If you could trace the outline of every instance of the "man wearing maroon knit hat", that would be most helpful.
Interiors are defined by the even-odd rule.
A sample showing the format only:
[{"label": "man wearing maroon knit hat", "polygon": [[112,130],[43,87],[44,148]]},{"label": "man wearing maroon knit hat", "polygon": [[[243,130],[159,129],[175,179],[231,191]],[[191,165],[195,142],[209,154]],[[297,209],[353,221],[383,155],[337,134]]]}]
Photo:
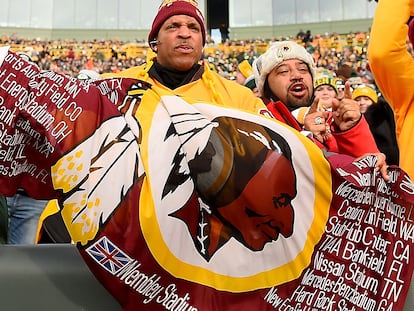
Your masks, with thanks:
[{"label": "man wearing maroon knit hat", "polygon": [[168,18],[172,16],[181,14],[190,16],[195,18],[199,24],[201,28],[201,33],[203,37],[203,46],[205,43],[205,32],[204,18],[202,14],[197,5],[196,1],[164,1],[161,5],[157,14],[152,24],[152,27],[148,37],[148,41],[151,46],[156,43],[157,34],[160,29],[162,25]]},{"label": "man wearing maroon knit hat", "polygon": [[128,69],[117,74],[104,74],[103,77],[131,77],[146,81],[150,85],[157,84],[174,91],[176,95],[188,97],[216,104],[250,111],[255,113],[259,113],[266,109],[262,101],[258,98],[247,88],[222,77],[217,73],[211,70],[207,60],[203,60],[203,49],[206,39],[206,32],[203,15],[195,0],[164,0],[160,6],[152,24],[148,39],[149,46],[154,53],[154,57],[150,58],[146,64]]},{"label": "man wearing maroon knit hat", "polygon": [[195,1],[164,1],[161,5],[157,14],[153,22],[151,30],[148,37],[148,41],[151,48],[157,55],[157,62],[162,65],[170,69],[176,69],[180,71],[186,71],[192,68],[202,57],[202,50],[205,43],[205,33],[204,18]]}]

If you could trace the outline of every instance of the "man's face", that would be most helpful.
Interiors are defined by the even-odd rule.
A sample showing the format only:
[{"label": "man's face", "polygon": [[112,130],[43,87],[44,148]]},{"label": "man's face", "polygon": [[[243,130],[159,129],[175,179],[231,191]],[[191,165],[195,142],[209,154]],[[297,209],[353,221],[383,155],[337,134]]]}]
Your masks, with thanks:
[{"label": "man's face", "polygon": [[167,19],[160,28],[157,38],[158,43],[155,48],[157,55],[157,60],[162,66],[180,71],[187,71],[202,58],[203,40],[201,26],[195,18],[185,15],[176,15]]},{"label": "man's face", "polygon": [[268,82],[270,89],[275,96],[284,103],[287,107],[294,108],[309,106],[312,94],[313,94],[313,82],[311,74],[306,63],[297,59],[290,59],[282,62],[269,73],[268,78]]},{"label": "man's face", "polygon": [[320,102],[318,103],[323,106],[322,108],[326,109],[330,109],[332,106],[333,99],[336,98],[337,94],[333,86],[329,85],[319,85],[314,91],[315,96],[320,98]]},{"label": "man's face", "polygon": [[234,232],[240,233],[241,235],[235,234],[235,237],[248,248],[256,251],[262,250],[266,243],[277,240],[281,233],[284,237],[288,237],[293,233],[294,215],[294,211],[291,202],[296,195],[296,180],[293,168],[290,162],[284,155],[274,152],[270,152],[270,154],[261,168],[250,180],[239,197],[228,205],[218,208],[217,211]]}]

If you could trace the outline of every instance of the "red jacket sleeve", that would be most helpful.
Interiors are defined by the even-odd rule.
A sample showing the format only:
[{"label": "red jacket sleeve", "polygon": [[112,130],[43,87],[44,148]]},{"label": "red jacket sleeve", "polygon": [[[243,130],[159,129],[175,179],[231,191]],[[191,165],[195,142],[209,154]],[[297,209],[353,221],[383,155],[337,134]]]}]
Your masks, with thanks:
[{"label": "red jacket sleeve", "polygon": [[368,124],[363,116],[362,116],[359,122],[355,126],[348,130],[343,132],[336,132],[332,131],[337,143],[339,153],[344,154],[350,155],[356,157],[362,156],[367,153],[378,153],[380,152],[377,146]]}]

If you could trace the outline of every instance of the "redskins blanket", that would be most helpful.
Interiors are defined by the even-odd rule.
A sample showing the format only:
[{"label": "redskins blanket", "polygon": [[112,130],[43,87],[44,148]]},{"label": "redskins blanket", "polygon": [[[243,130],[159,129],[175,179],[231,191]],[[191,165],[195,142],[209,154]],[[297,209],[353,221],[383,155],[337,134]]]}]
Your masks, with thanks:
[{"label": "redskins blanket", "polygon": [[86,263],[97,278],[126,310],[216,311],[221,310],[402,310],[411,281],[414,231],[413,196],[414,185],[399,167],[390,167],[391,182],[387,183],[374,169],[376,157],[370,156],[358,161],[339,154],[324,155],[313,143],[293,130],[269,118],[184,97],[134,79],[109,79],[87,82],[50,72],[41,72],[12,53],[2,50],[0,56],[4,59],[0,69],[0,188],[3,195],[11,195],[20,187],[36,198],[58,198],[63,204],[62,214],[68,230]]}]

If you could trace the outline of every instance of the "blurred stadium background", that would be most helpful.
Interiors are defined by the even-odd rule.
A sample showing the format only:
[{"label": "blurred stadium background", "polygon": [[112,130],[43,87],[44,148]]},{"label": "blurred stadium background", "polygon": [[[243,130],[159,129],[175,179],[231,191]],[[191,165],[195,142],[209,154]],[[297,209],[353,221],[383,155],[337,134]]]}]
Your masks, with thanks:
[{"label": "blurred stadium background", "polygon": [[[1,5],[0,16],[0,33],[7,36],[14,35],[19,37],[32,38],[40,40],[90,40],[95,39],[102,40],[111,39],[145,41],[153,18],[162,0],[26,0],[0,0]],[[230,39],[237,40],[252,38],[269,39],[280,36],[294,36],[300,29],[309,30],[314,34],[322,33],[345,33],[363,31],[367,31],[371,24],[376,2],[364,0],[220,0],[198,0],[199,6],[205,15],[207,28],[211,36],[215,39],[220,35],[219,28],[223,25],[228,26]]]}]

